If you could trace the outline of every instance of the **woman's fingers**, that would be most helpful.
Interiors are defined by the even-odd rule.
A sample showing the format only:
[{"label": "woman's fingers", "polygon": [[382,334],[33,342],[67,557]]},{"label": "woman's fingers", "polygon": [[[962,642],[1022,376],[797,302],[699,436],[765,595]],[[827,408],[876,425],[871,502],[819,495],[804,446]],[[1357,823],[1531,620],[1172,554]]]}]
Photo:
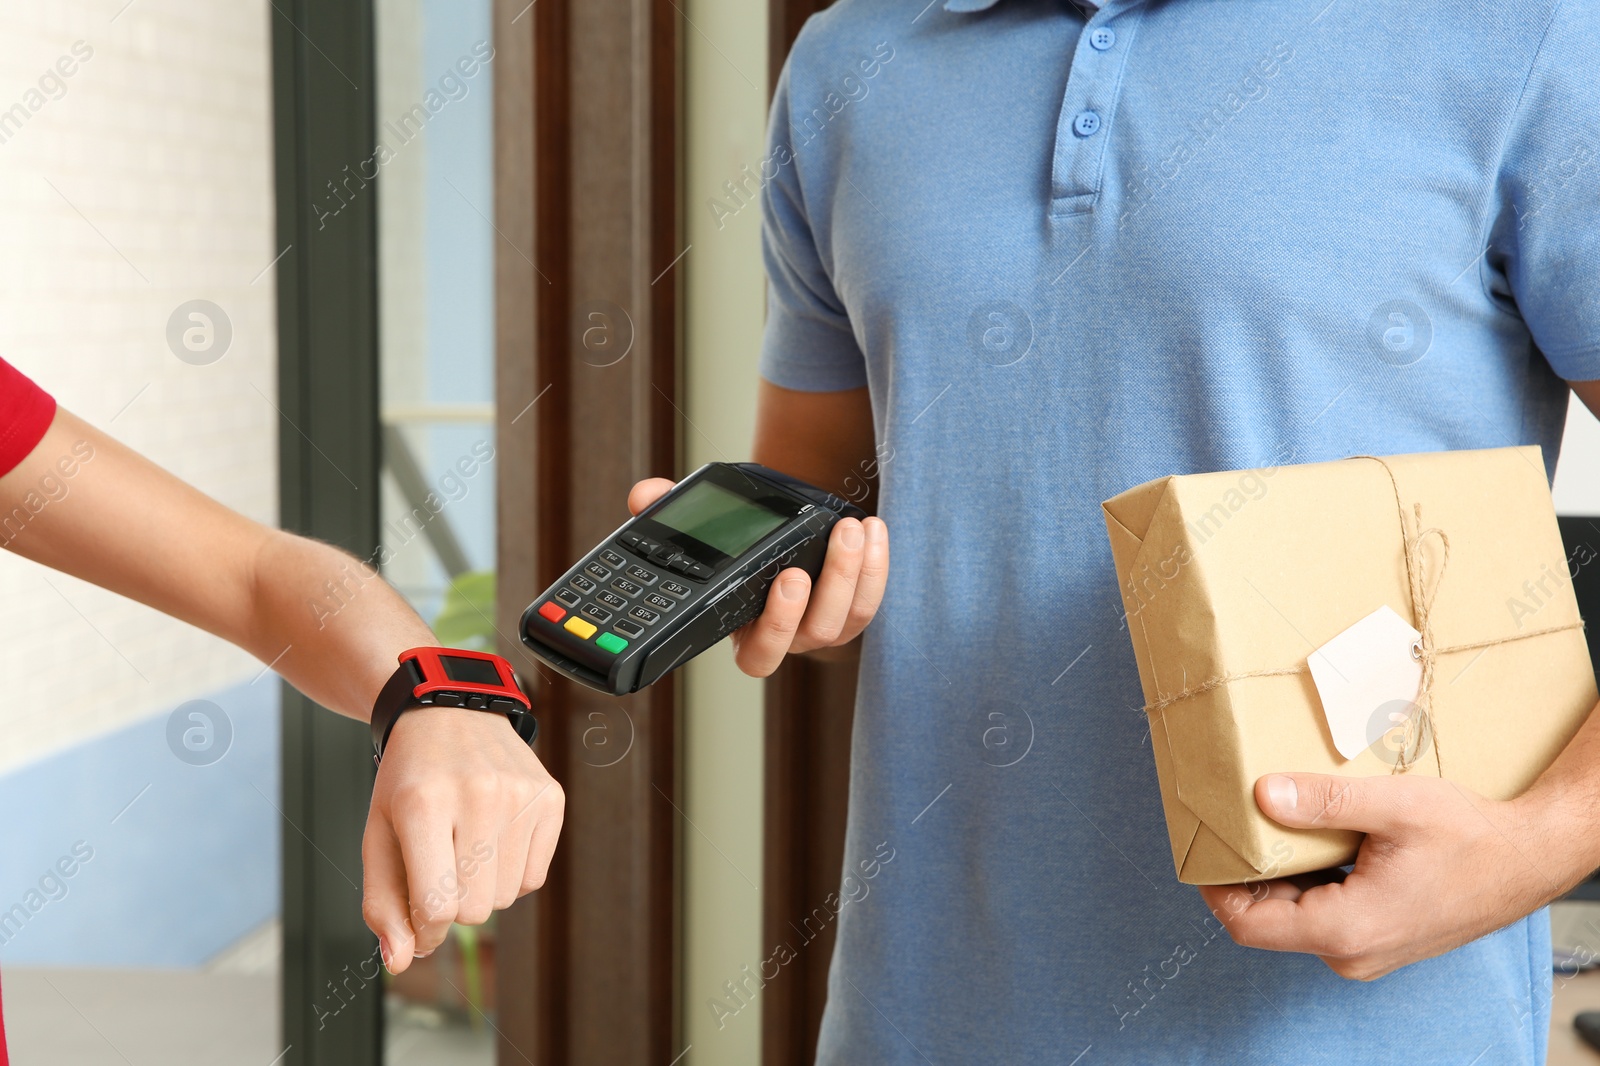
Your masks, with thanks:
[{"label": "woman's fingers", "polygon": [[565,798],[562,788],[551,778],[547,789],[539,798],[540,809],[528,850],[520,887],[521,895],[536,890],[544,885],[564,821]]},{"label": "woman's fingers", "polygon": [[466,926],[484,924],[495,910],[498,891],[498,869],[501,857],[499,847],[502,834],[498,826],[500,812],[490,808],[458,830],[455,836],[456,856],[455,866],[458,902],[455,921]]},{"label": "woman's fingers", "polygon": [[411,923],[408,913],[409,888],[405,866],[393,828],[381,813],[374,811],[369,817],[363,840],[363,916],[368,926],[379,938],[381,962],[392,973],[402,973],[411,963],[415,949]]},{"label": "woman's fingers", "polygon": [[451,823],[447,813],[431,805],[425,795],[416,799],[406,797],[397,802],[393,824],[404,865],[409,895],[409,915],[414,935],[413,951],[418,958],[429,954],[441,944],[459,913],[459,889],[454,870],[455,853]]}]

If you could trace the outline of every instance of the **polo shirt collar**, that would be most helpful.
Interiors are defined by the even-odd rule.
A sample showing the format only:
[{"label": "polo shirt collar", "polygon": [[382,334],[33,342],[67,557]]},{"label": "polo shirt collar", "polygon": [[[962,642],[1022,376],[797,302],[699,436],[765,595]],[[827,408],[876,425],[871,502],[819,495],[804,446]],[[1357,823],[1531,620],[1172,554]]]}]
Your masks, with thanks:
[{"label": "polo shirt collar", "polygon": [[[948,11],[962,13],[972,13],[987,10],[995,5],[998,0],[945,0],[943,7]],[[1106,6],[1101,0],[1087,0],[1087,6],[1092,8]]]}]

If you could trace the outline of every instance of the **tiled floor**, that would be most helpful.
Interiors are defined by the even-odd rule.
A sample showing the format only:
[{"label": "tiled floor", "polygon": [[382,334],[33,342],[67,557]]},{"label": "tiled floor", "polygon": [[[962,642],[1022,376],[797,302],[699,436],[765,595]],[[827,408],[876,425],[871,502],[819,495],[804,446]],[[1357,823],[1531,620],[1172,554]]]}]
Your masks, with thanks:
[{"label": "tiled floor", "polygon": [[[15,1066],[270,1066],[285,1050],[277,1043],[277,978],[233,973],[166,973],[109,971],[8,969],[5,975],[6,1017]],[[492,1033],[451,1027],[425,1028],[413,1022],[391,1027],[388,1066],[485,1066],[493,1062]],[[1579,1009],[1600,1009],[1600,971],[1592,971],[1556,985],[1548,1066],[1600,1066],[1600,1054],[1581,1044],[1571,1028],[1571,1018]]]},{"label": "tiled floor", "polygon": [[[135,971],[7,967],[4,974],[5,1018],[14,1066],[273,1066],[287,1050],[279,1042],[278,932],[275,923],[258,931],[215,959],[205,971]],[[451,1024],[439,1013],[416,1009],[391,1010],[387,1032],[386,1066],[490,1066],[494,1063],[493,1032]]]},{"label": "tiled floor", "polygon": [[16,1066],[221,1066],[269,1066],[284,1050],[278,1043],[278,991],[276,977],[182,971],[55,970],[8,967],[4,976],[6,1024],[12,1059]]},{"label": "tiled floor", "polygon": [[[59,970],[7,968],[4,979],[6,1017],[12,1060],[18,1066],[269,1066],[281,1059],[285,1050],[278,1042],[278,987],[276,977],[190,971],[182,972]],[[456,1026],[431,1027],[414,1015],[390,1025],[387,1066],[489,1066],[494,1062],[493,1033]]]},{"label": "tiled floor", "polygon": [[[269,928],[243,942],[204,971],[173,972],[7,968],[4,979],[7,1028],[15,1066],[271,1066],[283,1056],[277,1033],[278,996],[276,930]],[[442,1024],[421,1010],[390,1015],[387,1066],[488,1066],[494,1061],[492,1032]],[[1572,1017],[1580,1010],[1600,1010],[1600,969],[1555,981],[1548,1066],[1600,1066],[1600,1054],[1583,1044],[1572,1029]],[[1556,938],[1573,925],[1571,912],[1555,921]]]}]

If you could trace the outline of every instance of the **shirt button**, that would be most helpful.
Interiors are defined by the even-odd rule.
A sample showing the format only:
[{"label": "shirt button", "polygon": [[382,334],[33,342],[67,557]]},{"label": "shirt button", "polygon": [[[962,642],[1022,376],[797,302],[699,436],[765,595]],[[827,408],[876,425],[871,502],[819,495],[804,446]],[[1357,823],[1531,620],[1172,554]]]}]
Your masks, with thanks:
[{"label": "shirt button", "polygon": [[1094,134],[1100,129],[1101,119],[1097,112],[1090,110],[1086,110],[1077,114],[1073,122],[1073,129],[1078,135],[1086,137]]},{"label": "shirt button", "polygon": [[1116,36],[1112,29],[1103,27],[1093,30],[1090,37],[1090,42],[1093,48],[1099,51],[1109,50],[1115,44]]}]

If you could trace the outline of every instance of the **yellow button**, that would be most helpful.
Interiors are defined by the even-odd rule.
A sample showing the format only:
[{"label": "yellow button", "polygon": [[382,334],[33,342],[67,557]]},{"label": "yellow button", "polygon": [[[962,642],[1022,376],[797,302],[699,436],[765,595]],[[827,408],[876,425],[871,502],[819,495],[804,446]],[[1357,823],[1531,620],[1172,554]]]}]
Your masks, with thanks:
[{"label": "yellow button", "polygon": [[589,639],[596,631],[596,626],[578,617],[573,617],[568,619],[564,626],[565,629],[583,639]]}]

